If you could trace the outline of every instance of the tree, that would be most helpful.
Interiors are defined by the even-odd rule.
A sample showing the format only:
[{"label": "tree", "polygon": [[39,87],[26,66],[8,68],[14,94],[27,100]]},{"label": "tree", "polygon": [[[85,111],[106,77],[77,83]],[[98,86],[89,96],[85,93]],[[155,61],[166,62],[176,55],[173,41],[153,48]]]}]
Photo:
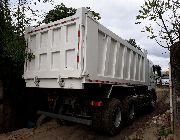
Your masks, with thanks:
[{"label": "tree", "polygon": [[155,39],[155,40],[161,47],[168,48],[169,51],[170,49],[170,55],[171,73],[170,73],[172,81],[172,87],[170,91],[174,91],[171,97],[173,104],[174,124],[170,124],[173,126],[171,128],[175,127],[175,132],[176,136],[180,137],[178,129],[180,129],[180,120],[179,115],[180,117],[180,112],[179,107],[180,109],[179,101],[177,100],[180,96],[180,1],[178,0],[146,0],[143,6],[141,6],[141,10],[139,10],[139,15],[135,18],[137,18],[137,24],[141,24],[143,20],[144,21],[147,20],[151,21],[149,25],[145,25],[144,31],[150,33],[148,37],[151,39]]},{"label": "tree", "polygon": [[100,20],[101,18],[100,14],[94,11],[89,7],[85,7],[88,9],[88,12],[91,12],[94,19],[96,20]]},{"label": "tree", "polygon": [[[13,13],[10,11],[8,0],[3,0],[2,2],[1,0],[0,15],[0,37],[1,43],[0,51],[1,49],[0,58],[0,78],[5,77],[11,77],[13,76],[18,77],[22,77],[24,65],[25,56],[26,57],[30,58],[31,55],[32,57],[32,54],[25,51],[26,49],[26,45],[24,37],[24,32],[26,24],[24,22],[25,17],[25,13],[24,13],[18,8],[18,12],[16,11]],[[16,18],[14,22],[12,19],[13,18]],[[20,7],[21,3],[17,6]],[[12,18],[12,13],[13,15],[13,17]],[[17,18],[17,22],[16,20]]]},{"label": "tree", "polygon": [[138,44],[137,46],[135,39],[129,38],[131,39],[127,40],[126,41],[139,50],[141,50],[141,48]]},{"label": "tree", "polygon": [[[25,113],[26,107],[26,100],[24,92],[25,87],[25,83],[23,79],[22,78],[24,67],[24,62],[25,58],[31,59],[32,54],[27,52],[26,49],[26,45],[24,37],[24,33],[25,27],[26,26],[30,23],[31,19],[25,16],[25,11],[30,10],[26,4],[26,0],[20,0],[16,1],[18,2],[17,7],[10,9],[9,0],[0,0],[0,81],[2,82],[3,86],[3,93],[2,97],[0,99],[1,104],[0,113],[1,118],[0,121],[0,131],[2,132],[8,130],[10,131],[16,127],[15,122],[15,121],[19,123],[19,120],[23,122],[26,118],[20,118],[25,116],[24,111]],[[27,1],[30,2],[29,0]]]},{"label": "tree", "polygon": [[66,7],[62,2],[61,4],[54,7],[54,9],[50,10],[45,17],[46,18],[42,21],[45,23],[48,23],[52,21],[54,21],[65,18],[69,16],[71,16],[75,14],[76,13],[76,9],[71,7],[70,8]]},{"label": "tree", "polygon": [[[25,27],[30,25],[32,21],[37,20],[35,19],[39,16],[37,14],[38,10],[34,10],[29,6],[32,1],[30,0],[16,0],[14,6],[9,4],[9,0],[0,0],[0,52],[0,79],[3,75],[3,77],[7,77],[7,75],[11,77],[12,75],[22,77],[24,68],[24,63],[25,57],[27,60],[31,60],[33,58],[33,54],[26,51],[26,43],[24,38],[25,28]],[[29,17],[26,16],[26,12],[33,14],[33,18]],[[42,2],[51,2],[51,0],[45,0]],[[40,0],[37,1],[40,2]]]},{"label": "tree", "polygon": [[154,73],[157,72],[157,74],[160,78],[161,76],[161,70],[162,70],[160,66],[158,65],[153,65],[153,71]]},{"label": "tree", "polygon": [[[18,67],[21,65],[19,60],[17,60],[19,56],[20,59],[21,57],[19,53],[17,53],[22,47],[18,45],[21,41],[21,40],[17,34],[17,33],[14,32],[14,28],[11,23],[12,21],[10,14],[10,11],[8,7],[8,1],[0,1],[2,2],[1,4],[0,19],[1,17],[0,27],[0,31],[1,37],[0,35],[1,45],[1,52],[0,57],[2,58],[0,61],[0,76],[7,76],[8,72],[10,74],[12,73],[8,71],[11,70],[13,71],[15,69],[12,69],[13,66]],[[17,47],[18,46],[18,49]]]},{"label": "tree", "polygon": [[169,47],[175,43],[175,42],[180,41],[180,1],[178,0],[146,0],[143,6],[141,6],[141,10],[139,10],[139,14],[136,18],[137,20],[136,24],[140,24],[144,21],[148,20],[152,22],[149,23],[149,25],[145,25],[143,32],[148,32],[149,34],[148,38],[149,37],[151,39],[155,39],[156,42],[161,46],[169,49]]},{"label": "tree", "polygon": [[[45,17],[45,18],[42,22],[47,24],[47,23],[55,21],[61,19],[71,16],[75,14],[77,9],[70,7],[66,7],[62,2],[61,4],[54,7],[54,9],[50,10]],[[90,7],[86,7],[90,13],[91,12],[92,12],[93,18],[97,20],[99,20],[101,18],[99,13],[97,13],[92,10],[91,9]]]}]

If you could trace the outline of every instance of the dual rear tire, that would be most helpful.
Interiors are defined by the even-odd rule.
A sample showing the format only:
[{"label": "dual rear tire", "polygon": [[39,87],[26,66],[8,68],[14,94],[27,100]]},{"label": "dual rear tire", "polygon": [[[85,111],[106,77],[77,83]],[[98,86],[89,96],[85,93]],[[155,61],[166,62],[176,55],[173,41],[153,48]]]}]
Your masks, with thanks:
[{"label": "dual rear tire", "polygon": [[126,100],[126,103],[120,101],[120,100],[114,98],[104,104],[104,107],[100,108],[96,108],[94,111],[92,121],[92,128],[99,132],[103,132],[110,135],[113,135],[117,134],[121,130],[125,123],[130,124],[134,121],[135,115],[135,105],[132,100]]},{"label": "dual rear tire", "polygon": [[122,103],[117,99],[112,99],[106,103],[103,108],[98,108],[94,110],[93,116],[93,120],[92,124],[93,128],[97,131],[100,131],[108,134],[113,135],[117,134],[121,129],[123,125],[123,110]]},{"label": "dual rear tire", "polygon": [[104,132],[110,134],[110,135],[114,135],[118,133],[121,129],[123,125],[123,111],[124,113],[122,103],[117,99],[113,99],[107,103],[104,109],[102,119],[103,124],[103,128]]},{"label": "dual rear tire", "polygon": [[124,99],[123,103],[125,111],[125,123],[128,125],[132,124],[136,116],[136,106],[134,100],[130,97],[126,97],[128,98]]}]

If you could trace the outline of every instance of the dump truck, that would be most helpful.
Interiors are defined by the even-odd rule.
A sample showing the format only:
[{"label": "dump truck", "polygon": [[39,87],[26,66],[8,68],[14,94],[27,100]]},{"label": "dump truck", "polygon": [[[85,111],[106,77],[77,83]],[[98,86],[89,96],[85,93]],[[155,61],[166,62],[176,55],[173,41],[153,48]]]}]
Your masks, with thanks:
[{"label": "dump truck", "polygon": [[155,79],[156,75],[153,71],[153,63],[147,59],[147,51],[143,51],[139,50],[105,27],[93,18],[86,8],[79,8],[75,15],[46,24],[35,28],[31,27],[26,28],[25,38],[27,43],[28,49],[27,51],[34,55],[31,60],[26,59],[23,78],[24,77],[28,91],[33,93],[32,98],[37,100],[36,105],[39,104],[40,108],[36,107],[35,111],[40,114],[53,118],[70,122],[74,122],[92,126],[93,130],[101,131],[113,135],[118,133],[125,123],[132,123],[135,117],[136,117],[137,109],[146,106],[151,110],[155,107],[156,101],[155,85],[156,87]]}]

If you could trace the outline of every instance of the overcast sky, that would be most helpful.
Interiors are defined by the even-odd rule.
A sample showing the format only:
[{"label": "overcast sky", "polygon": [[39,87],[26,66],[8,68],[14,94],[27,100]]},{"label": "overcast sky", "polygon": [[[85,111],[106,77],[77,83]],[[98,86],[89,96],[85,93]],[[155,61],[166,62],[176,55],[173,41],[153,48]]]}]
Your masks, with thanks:
[{"label": "overcast sky", "polygon": [[137,25],[135,24],[136,20],[136,16],[138,15],[138,11],[140,10],[140,6],[142,6],[144,2],[144,0],[54,0],[54,5],[46,4],[39,4],[35,7],[44,12],[47,12],[52,9],[56,5],[63,3],[68,7],[80,8],[81,7],[91,7],[91,9],[99,13],[100,13],[101,19],[99,22],[111,30],[122,38],[125,39],[134,38],[139,46],[140,45],[141,48],[148,50],[148,58],[153,61],[154,65],[159,65],[161,66],[163,70],[167,70],[169,61],[169,52],[168,50],[161,47],[154,41],[147,38],[147,34],[141,32],[142,28],[142,25]]}]

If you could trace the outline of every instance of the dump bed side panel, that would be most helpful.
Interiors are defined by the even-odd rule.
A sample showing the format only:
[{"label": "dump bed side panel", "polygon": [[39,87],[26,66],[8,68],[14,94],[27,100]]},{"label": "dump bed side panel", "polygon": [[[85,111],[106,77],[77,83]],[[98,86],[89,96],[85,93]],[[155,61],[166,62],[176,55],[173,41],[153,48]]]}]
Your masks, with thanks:
[{"label": "dump bed side panel", "polygon": [[128,43],[119,37],[99,23],[95,21],[90,17],[87,16],[86,23],[86,49],[86,72],[89,77],[88,77],[86,82],[92,82],[113,83],[117,83],[124,84],[122,83],[139,84],[146,84],[146,78],[145,76],[146,72],[146,68],[145,64],[147,60],[147,56],[146,51],[144,54],[143,52],[136,49]]}]

